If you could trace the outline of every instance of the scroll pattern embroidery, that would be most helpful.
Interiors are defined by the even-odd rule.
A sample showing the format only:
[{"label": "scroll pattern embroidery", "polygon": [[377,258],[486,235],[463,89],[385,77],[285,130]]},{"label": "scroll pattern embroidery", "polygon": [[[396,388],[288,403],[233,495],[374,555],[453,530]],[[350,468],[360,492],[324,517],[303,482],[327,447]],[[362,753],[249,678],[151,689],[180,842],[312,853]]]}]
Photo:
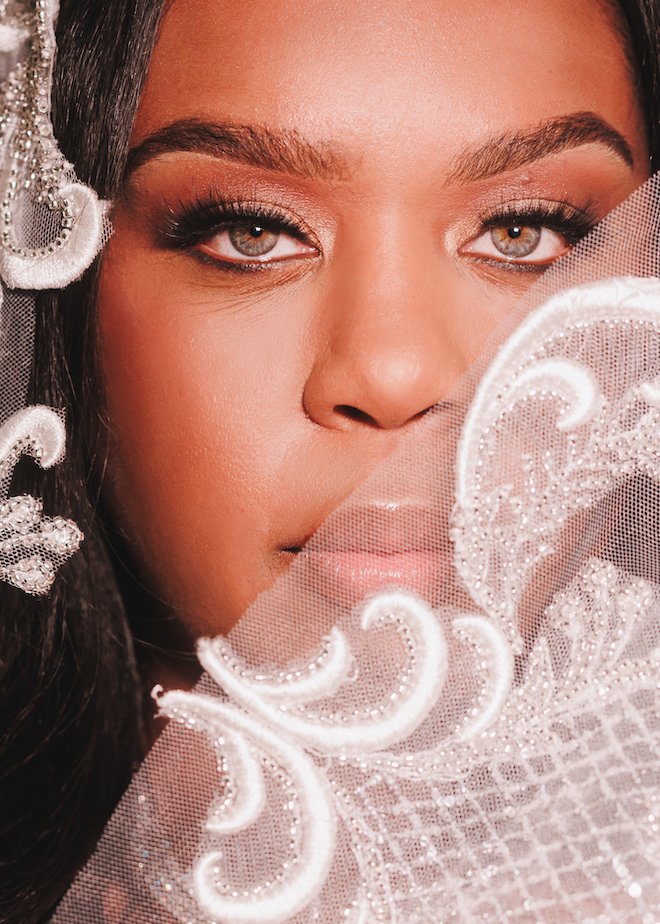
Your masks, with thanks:
[{"label": "scroll pattern embroidery", "polygon": [[0,429],[0,578],[30,594],[40,595],[48,592],[59,566],[78,549],[83,537],[81,532],[72,521],[59,517],[45,517],[42,513],[42,501],[29,495],[8,496],[9,486],[15,465],[23,454],[31,455],[42,468],[49,468],[63,458],[65,446],[65,429],[61,417],[51,409],[41,406],[32,406],[17,412]]},{"label": "scroll pattern embroidery", "polygon": [[[622,890],[634,902],[655,880],[635,858],[660,855],[652,796],[641,769],[660,764],[660,747],[652,729],[660,666],[652,633],[658,600],[653,586],[593,557],[569,587],[559,591],[545,615],[552,632],[540,635],[526,662],[524,681],[513,685],[515,657],[522,652],[517,610],[521,590],[575,512],[592,507],[621,478],[640,472],[659,480],[660,369],[607,394],[590,365],[562,352],[557,332],[588,330],[590,325],[632,325],[651,338],[660,334],[660,288],[656,280],[618,279],[559,294],[523,323],[497,356],[479,389],[465,423],[458,455],[457,500],[453,532],[457,568],[480,614],[455,612],[448,622],[461,647],[473,653],[473,674],[482,693],[451,732],[426,751],[409,747],[417,730],[434,714],[448,679],[448,641],[441,618],[423,601],[404,590],[381,593],[365,603],[360,622],[365,633],[386,625],[399,633],[408,659],[388,702],[371,704],[367,712],[323,714],[314,704],[331,701],[351,680],[352,656],[346,636],[334,628],[320,657],[294,677],[260,678],[248,671],[223,640],[204,641],[199,659],[227,698],[175,691],[159,695],[160,711],[213,741],[225,788],[208,813],[206,831],[228,837],[249,830],[267,810],[274,785],[292,820],[289,859],[263,881],[240,889],[222,879],[223,851],[203,848],[182,888],[173,890],[168,906],[182,918],[241,924],[279,924],[313,910],[338,855],[356,867],[345,918],[350,924],[437,921],[442,913],[457,921],[504,921],[519,907],[541,922],[547,909],[560,907],[556,896],[583,895],[596,920],[610,920],[597,911],[615,907]],[[519,413],[537,414],[540,406],[555,423],[554,455],[523,455],[517,470],[505,457],[500,470],[494,460],[508,439],[507,423]],[[558,821],[559,804],[576,831],[588,830],[596,845],[593,859],[571,860],[587,884],[567,885],[542,845]],[[614,831],[632,831],[634,847],[615,849],[609,823],[594,823],[615,770],[628,766],[640,812],[624,822],[621,807]],[[427,804],[438,820],[428,826],[413,819],[403,835],[382,837],[374,827],[371,793],[381,787],[412,814]],[[600,729],[599,709],[621,714],[620,728],[638,726],[639,757],[630,757],[617,724],[600,745],[578,729]],[[422,886],[412,860],[401,852],[415,837],[442,875]],[[519,877],[527,858],[516,855],[516,842],[535,844],[544,864]],[[340,784],[343,770],[364,780],[351,796]],[[513,479],[487,482],[482,472],[510,471]],[[445,829],[465,841],[459,850],[437,833]],[[396,870],[409,870],[405,879],[396,887]],[[630,646],[641,631],[647,641]],[[592,757],[600,746],[609,757]],[[427,797],[411,795],[426,786]]]}]

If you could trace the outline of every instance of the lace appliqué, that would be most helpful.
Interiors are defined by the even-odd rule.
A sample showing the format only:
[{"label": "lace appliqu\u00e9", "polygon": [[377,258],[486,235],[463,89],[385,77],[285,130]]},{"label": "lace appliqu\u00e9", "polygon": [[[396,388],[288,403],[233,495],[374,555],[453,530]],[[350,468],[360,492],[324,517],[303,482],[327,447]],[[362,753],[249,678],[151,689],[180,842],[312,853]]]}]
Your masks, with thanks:
[{"label": "lace appliqu\u00e9", "polygon": [[[0,292],[0,308],[3,318],[3,418],[26,402],[27,372],[31,365],[34,301],[33,290],[63,288],[80,277],[93,261],[111,230],[106,217],[107,203],[100,202],[95,192],[77,180],[73,166],[66,161],[55,140],[50,117],[52,69],[55,50],[54,25],[58,10],[57,0],[0,0],[0,73],[4,81],[0,90],[0,208],[3,229],[0,233],[0,274],[4,284]],[[26,408],[7,420],[1,430],[0,578],[32,594],[43,594],[49,590],[59,565],[78,548],[83,535],[68,519],[43,517],[41,501],[30,496],[8,497],[9,479],[20,454],[31,454],[44,468],[56,463],[64,456],[64,428],[57,414],[45,408]]]},{"label": "lace appliqu\u00e9", "polygon": [[[593,507],[615,484],[638,473],[659,480],[657,435],[660,418],[660,366],[656,356],[660,322],[660,286],[655,278],[617,278],[560,293],[527,319],[501,349],[482,381],[465,422],[457,459],[457,502],[453,529],[457,565],[475,602],[489,613],[498,612],[514,633],[520,593],[539,564],[556,550],[572,517]],[[620,370],[627,366],[621,350],[630,352],[629,375],[620,374],[605,389],[595,370],[596,356],[615,350]],[[634,349],[649,359],[643,381],[633,356]],[[528,434],[538,432],[537,444],[532,446]],[[606,377],[609,370],[606,360],[601,360]],[[569,354],[586,355],[584,362]],[[591,350],[594,369],[587,361]]]},{"label": "lace appliqu\u00e9", "polygon": [[[346,634],[335,628],[315,662],[278,676],[260,675],[241,662],[222,639],[201,644],[200,660],[221,691],[160,694],[160,710],[211,744],[219,781],[190,864],[182,866],[159,827],[157,807],[143,794],[140,825],[141,867],[152,891],[180,921],[254,924],[343,920],[350,924],[472,922],[643,922],[636,909],[660,911],[660,723],[660,599],[657,587],[592,556],[568,586],[556,591],[514,685],[514,662],[523,650],[518,602],[542,560],[558,551],[571,520],[635,472],[659,480],[660,365],[625,371],[606,391],[588,362],[590,336],[616,339],[622,327],[650,344],[644,352],[636,341],[633,352],[652,357],[660,328],[660,289],[656,280],[614,280],[559,295],[523,324],[489,369],[466,420],[459,455],[454,534],[456,565],[475,604],[475,612],[435,611],[405,590],[376,595],[361,608],[361,632],[393,632],[405,656],[383,700],[353,692],[354,711],[345,708],[361,675]],[[551,442],[522,445],[519,425],[540,419],[534,432],[553,434]],[[446,680],[458,662],[464,686],[454,689]],[[246,879],[245,855],[255,858]],[[425,746],[414,746],[421,729]]]},{"label": "lace appliqu\u00e9", "polygon": [[30,455],[45,469],[62,460],[65,446],[65,431],[62,419],[50,408],[35,406],[19,411],[0,428],[0,578],[28,593],[38,595],[48,592],[59,566],[78,549],[83,537],[81,532],[73,522],[59,517],[51,518],[42,516],[42,502],[29,495],[8,496],[8,488],[15,465],[22,454]]},{"label": "lace appliqu\u00e9", "polygon": [[0,7],[0,35],[3,40],[3,56],[18,59],[6,80],[0,98],[0,189],[3,229],[0,235],[0,274],[9,287],[24,289],[63,288],[81,276],[97,255],[110,227],[105,218],[107,204],[99,201],[94,191],[76,180],[73,168],[62,155],[54,138],[50,117],[50,101],[52,66],[55,50],[54,27],[58,6],[56,0],[32,0],[28,2],[6,0]]},{"label": "lace appliqu\u00e9", "polygon": [[[200,642],[199,655],[204,668],[238,706],[202,694],[174,691],[158,695],[161,711],[194,729],[204,731],[220,750],[220,767],[231,780],[231,793],[214,806],[205,828],[212,834],[229,834],[247,829],[266,808],[263,760],[267,761],[286,782],[285,787],[295,793],[297,824],[286,823],[294,837],[291,860],[283,862],[270,880],[240,894],[221,879],[222,849],[204,853],[191,872],[197,904],[214,919],[249,923],[286,921],[305,908],[323,887],[337,850],[337,821],[347,813],[346,796],[334,789],[312,755],[389,763],[385,750],[409,737],[427,718],[437,702],[447,677],[448,646],[441,624],[431,609],[407,592],[379,594],[366,605],[361,616],[362,631],[394,629],[401,636],[407,651],[407,667],[385,702],[348,714],[331,706],[333,695],[350,674],[353,660],[346,636],[334,629],[321,656],[304,670],[275,679],[250,676],[222,639]],[[452,628],[458,640],[479,649],[481,662],[474,666],[482,681],[478,704],[457,732],[459,741],[481,734],[497,717],[511,685],[513,666],[511,647],[499,629],[481,616],[455,618]]]}]

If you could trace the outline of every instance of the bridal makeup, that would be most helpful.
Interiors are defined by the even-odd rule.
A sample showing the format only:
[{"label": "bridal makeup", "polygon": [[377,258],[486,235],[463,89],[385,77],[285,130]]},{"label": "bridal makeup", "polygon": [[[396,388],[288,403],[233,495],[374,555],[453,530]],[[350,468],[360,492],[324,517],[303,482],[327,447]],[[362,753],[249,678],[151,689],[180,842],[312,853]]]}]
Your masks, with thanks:
[{"label": "bridal makeup", "polygon": [[[135,122],[124,184],[112,216],[114,233],[103,256],[98,297],[99,360],[109,429],[105,496],[139,575],[193,636],[226,633],[258,595],[289,569],[325,520],[436,406],[455,421],[461,414],[450,395],[527,289],[649,175],[645,130],[620,24],[599,0],[466,0],[333,2],[282,0],[174,0],[166,12]],[[447,516],[423,495],[402,493],[360,499],[388,542],[388,548],[312,548],[318,564],[350,598],[399,581],[414,586],[451,559]],[[432,553],[422,552],[409,524],[441,522],[446,536]]]}]

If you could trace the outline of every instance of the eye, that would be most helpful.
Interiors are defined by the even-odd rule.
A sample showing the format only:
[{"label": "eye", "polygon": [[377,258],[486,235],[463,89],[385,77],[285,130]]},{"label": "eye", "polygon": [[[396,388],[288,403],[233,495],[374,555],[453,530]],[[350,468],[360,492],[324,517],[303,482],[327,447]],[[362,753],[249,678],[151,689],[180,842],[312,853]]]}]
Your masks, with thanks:
[{"label": "eye", "polygon": [[317,254],[316,249],[287,233],[253,221],[245,223],[236,223],[197,244],[198,249],[219,260],[238,263],[264,263],[280,261],[290,258]]},{"label": "eye", "polygon": [[514,263],[545,264],[552,262],[569,251],[571,244],[563,234],[540,225],[527,225],[520,223],[513,222],[509,224],[492,227],[462,247],[460,252],[510,264]]}]

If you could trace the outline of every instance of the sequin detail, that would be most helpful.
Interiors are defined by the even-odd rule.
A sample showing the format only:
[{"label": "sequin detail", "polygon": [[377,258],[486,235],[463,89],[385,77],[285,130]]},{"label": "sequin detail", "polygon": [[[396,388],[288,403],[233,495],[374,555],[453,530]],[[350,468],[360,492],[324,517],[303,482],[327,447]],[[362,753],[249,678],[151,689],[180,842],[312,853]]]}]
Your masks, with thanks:
[{"label": "sequin detail", "polygon": [[[367,702],[348,712],[338,704],[361,668],[352,666],[348,641],[335,631],[315,661],[286,676],[257,676],[221,639],[199,649],[203,664],[224,693],[162,694],[161,709],[213,744],[220,784],[194,864],[183,869],[158,839],[158,814],[145,803],[142,826],[143,871],[152,889],[178,921],[326,922],[325,909],[343,904],[341,919],[356,924],[587,921],[609,924],[637,920],[635,908],[660,908],[657,868],[660,861],[659,784],[660,597],[656,586],[592,555],[547,607],[531,650],[524,656],[518,602],[540,563],[555,552],[572,517],[592,507],[621,480],[640,472],[660,481],[658,458],[660,375],[650,362],[647,381],[622,381],[607,392],[587,363],[565,354],[571,334],[581,344],[595,327],[616,339],[620,330],[633,328],[651,341],[660,334],[660,288],[655,280],[615,280],[560,295],[522,326],[492,365],[463,428],[453,532],[457,567],[476,610],[436,612],[405,591],[377,595],[363,605],[385,631],[398,635],[405,659],[387,703]],[[552,453],[535,444],[519,457],[510,454],[518,414],[540,416],[552,437]],[[436,683],[423,707],[385,732],[388,713],[421,692],[424,660]],[[249,880],[235,878],[235,859],[261,844],[269,857],[281,857],[265,876],[256,859]],[[446,700],[446,679],[457,659],[470,686]],[[426,748],[414,748],[416,731],[424,725]]]},{"label": "sequin detail", "polygon": [[0,578],[28,593],[38,595],[48,593],[59,566],[78,549],[83,537],[81,532],[73,522],[60,517],[45,517],[42,513],[42,501],[29,495],[7,496],[14,467],[22,455],[31,455],[41,467],[47,468],[60,461],[64,453],[65,440],[64,423],[52,409],[36,406],[19,411],[0,428]]},{"label": "sequin detail", "polygon": [[58,5],[54,0],[9,1],[0,4],[0,21],[4,56],[18,58],[0,93],[0,187],[2,222],[0,237],[0,274],[8,287],[26,289],[62,288],[78,278],[92,262],[110,231],[106,218],[107,204],[99,201],[93,190],[77,181],[72,165],[65,160],[55,140],[50,119],[50,99],[52,67],[55,50],[54,27]]}]

